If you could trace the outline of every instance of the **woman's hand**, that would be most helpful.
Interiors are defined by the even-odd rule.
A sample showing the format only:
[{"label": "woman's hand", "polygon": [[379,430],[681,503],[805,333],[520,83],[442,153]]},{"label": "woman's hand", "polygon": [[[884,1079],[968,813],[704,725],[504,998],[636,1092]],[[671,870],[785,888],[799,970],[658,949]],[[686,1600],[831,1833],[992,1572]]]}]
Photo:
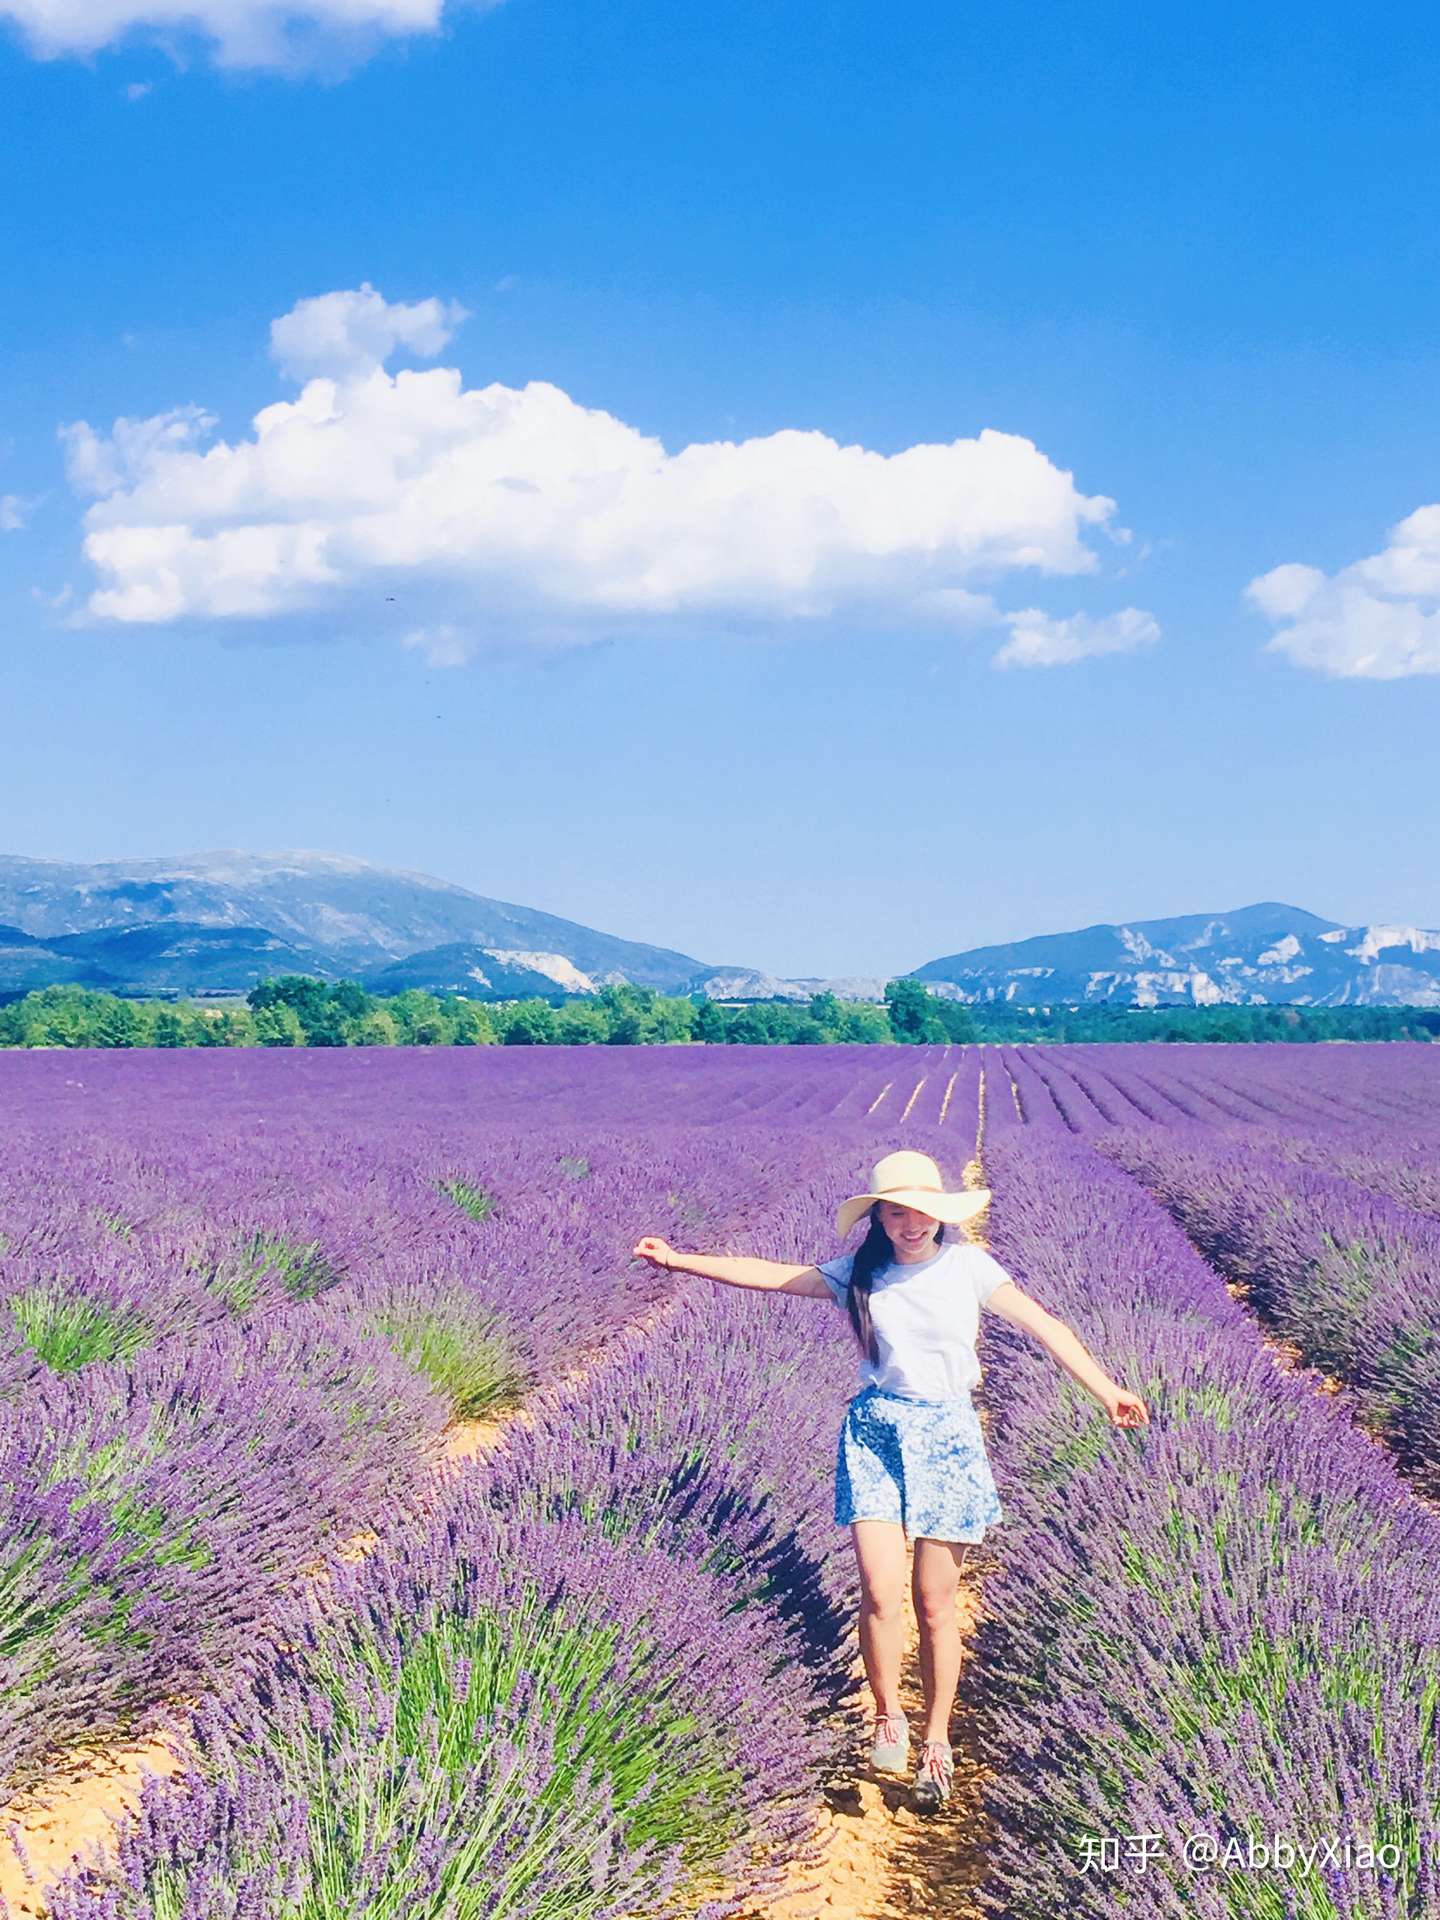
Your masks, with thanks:
[{"label": "woman's hand", "polygon": [[1112,1382],[1102,1396],[1102,1403],[1112,1423],[1118,1427],[1132,1428],[1148,1425],[1149,1417],[1145,1403],[1139,1395],[1119,1387]]},{"label": "woman's hand", "polygon": [[674,1251],[665,1240],[656,1236],[644,1236],[637,1243],[633,1251],[632,1257],[647,1259],[655,1266],[669,1270],[674,1264]]}]

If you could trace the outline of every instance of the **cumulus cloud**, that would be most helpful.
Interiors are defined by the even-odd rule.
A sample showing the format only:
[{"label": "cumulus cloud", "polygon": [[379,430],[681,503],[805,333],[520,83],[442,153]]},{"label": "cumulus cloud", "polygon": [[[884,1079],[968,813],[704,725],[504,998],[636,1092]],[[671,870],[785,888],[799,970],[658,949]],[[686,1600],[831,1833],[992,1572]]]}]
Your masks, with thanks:
[{"label": "cumulus cloud", "polygon": [[[398,348],[429,356],[446,344],[463,313],[437,300],[393,305],[368,286],[301,302],[272,328],[272,354],[302,386],[298,396],[264,407],[243,439],[215,439],[213,419],[193,405],[98,432],[82,421],[63,429],[73,484],[91,496],[84,551],[100,579],[87,604],[91,618],[128,623],[283,616],[367,591],[405,592],[414,625],[406,642],[437,664],[454,664],[480,619],[488,631],[581,631],[603,624],[687,620],[940,622],[956,632],[1004,621],[988,589],[1014,571],[1073,577],[1098,567],[1087,536],[1112,530],[1113,500],[1087,494],[1028,439],[999,431],[882,454],[807,429],[666,449],[658,439],[546,382],[466,388],[455,368],[390,371],[382,364]],[[1012,615],[1011,658],[1039,665],[1143,643],[1154,623],[1132,609],[1107,621]]]},{"label": "cumulus cloud", "polygon": [[151,470],[168,453],[195,446],[213,430],[216,420],[197,406],[186,406],[146,419],[122,418],[116,421],[109,435],[98,434],[82,421],[60,428],[69,481],[77,493],[99,496],[115,494]]},{"label": "cumulus cloud", "polygon": [[1149,613],[1133,608],[1097,618],[1081,613],[1059,619],[1032,608],[1007,615],[1005,619],[1010,628],[1010,638],[993,657],[992,664],[999,667],[1031,667],[1067,664],[1098,655],[1132,652],[1155,644],[1161,635],[1158,624]]},{"label": "cumulus cloud", "polygon": [[1245,597],[1279,629],[1265,645],[1302,666],[1332,677],[1388,679],[1440,672],[1440,503],[1420,507],[1392,529],[1385,550],[1328,575],[1314,567],[1289,562],[1251,581]]},{"label": "cumulus cloud", "polygon": [[25,527],[32,511],[39,501],[12,493],[0,495],[0,532],[17,532]]},{"label": "cumulus cloud", "polygon": [[[296,69],[354,63],[385,39],[437,31],[444,0],[0,0],[0,17],[15,22],[36,56],[88,55],[137,35],[169,45],[195,39],[208,46],[216,64],[224,67]],[[471,4],[494,6],[500,0],[471,0]]]},{"label": "cumulus cloud", "polygon": [[468,314],[462,306],[432,298],[409,304],[388,302],[366,281],[358,290],[340,291],[301,300],[289,312],[271,323],[270,355],[285,374],[299,382],[315,375],[355,376],[371,372],[403,348],[419,358],[432,358],[444,348]]}]

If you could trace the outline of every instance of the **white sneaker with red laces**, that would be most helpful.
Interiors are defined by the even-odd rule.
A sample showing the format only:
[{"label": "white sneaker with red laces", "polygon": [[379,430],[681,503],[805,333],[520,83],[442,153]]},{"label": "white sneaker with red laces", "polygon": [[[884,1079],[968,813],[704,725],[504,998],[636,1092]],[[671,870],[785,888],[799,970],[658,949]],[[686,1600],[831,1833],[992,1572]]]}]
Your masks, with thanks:
[{"label": "white sneaker with red laces", "polygon": [[926,1740],[912,1787],[912,1798],[917,1808],[924,1811],[934,1811],[950,1796],[954,1772],[952,1748],[947,1741]]},{"label": "white sneaker with red laces", "polygon": [[876,1715],[871,1753],[872,1764],[876,1770],[903,1775],[909,1766],[909,1745],[910,1739],[908,1721],[903,1713]]}]

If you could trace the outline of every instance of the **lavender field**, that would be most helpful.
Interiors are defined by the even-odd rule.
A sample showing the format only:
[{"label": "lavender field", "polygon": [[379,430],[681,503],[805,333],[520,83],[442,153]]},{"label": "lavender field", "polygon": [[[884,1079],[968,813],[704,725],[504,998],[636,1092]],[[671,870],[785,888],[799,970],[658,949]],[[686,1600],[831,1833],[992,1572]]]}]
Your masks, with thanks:
[{"label": "lavender field", "polygon": [[[806,1262],[834,1254],[833,1209],[888,1149],[915,1146],[994,1193],[979,1229],[1012,1274],[1149,1403],[1149,1428],[1119,1432],[1032,1339],[987,1316],[981,1400],[1006,1517],[976,1557],[982,1616],[962,1673],[961,1707],[987,1758],[984,1882],[937,1911],[1018,1920],[1125,1915],[1241,1920],[1431,1920],[1440,1895],[1440,1047],[615,1048],[0,1054],[0,1763],[18,1842],[0,1877],[8,1913],[91,1920],[739,1920],[812,1871],[815,1913],[837,1913],[815,1817],[855,1763],[862,1722],[849,1668],[858,1593],[848,1535],[829,1518],[835,1436],[855,1372],[846,1321],[819,1302],[719,1287],[631,1262],[635,1239]],[[18,1814],[78,1760],[161,1730],[186,1758],[92,1860],[31,1867]],[[1244,1849],[1283,1834],[1316,1857],[1256,1869]],[[473,1459],[446,1460],[472,1422],[494,1437]],[[1223,1850],[1207,1863],[1183,1849],[1199,1833]]]}]

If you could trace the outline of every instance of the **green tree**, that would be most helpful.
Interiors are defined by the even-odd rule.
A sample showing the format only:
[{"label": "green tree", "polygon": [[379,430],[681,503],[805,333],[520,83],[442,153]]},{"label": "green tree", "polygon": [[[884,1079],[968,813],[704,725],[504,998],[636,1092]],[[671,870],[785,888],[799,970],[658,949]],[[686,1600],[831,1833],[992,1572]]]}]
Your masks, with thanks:
[{"label": "green tree", "polygon": [[[974,1018],[969,1008],[962,1003],[946,998],[930,996],[932,1006],[942,1028],[945,1037],[950,1043],[967,1044],[975,1042],[979,1037]],[[1064,1036],[1056,1035],[1057,1040]]]},{"label": "green tree", "polygon": [[188,1044],[206,1047],[224,1047],[227,1043],[224,1010],[208,1007],[195,1006],[187,1010],[185,1017],[188,1031]]},{"label": "green tree", "polygon": [[451,996],[443,1001],[442,1008],[450,1033],[453,1044],[466,1046],[495,1044],[498,1038],[494,1024],[486,1008],[480,1003],[465,997]]},{"label": "green tree", "polygon": [[358,1019],[352,1030],[352,1044],[362,1046],[396,1046],[400,1040],[396,1023],[389,1010],[382,1005],[378,1005]]},{"label": "green tree", "polygon": [[808,1011],[810,1018],[822,1028],[827,1038],[837,1036],[843,1030],[844,1014],[840,1001],[833,992],[827,989],[813,995],[809,1003]]},{"label": "green tree", "polygon": [[654,1015],[652,1037],[656,1043],[673,1044],[689,1041],[693,1037],[695,1010],[689,1000],[682,998],[661,997],[657,1003]]},{"label": "green tree", "polygon": [[641,987],[629,982],[609,983],[599,992],[598,1003],[608,1020],[608,1043],[614,1045],[643,1044],[653,1038],[656,1024],[658,995],[653,988]]},{"label": "green tree", "polygon": [[288,1003],[276,1001],[253,1012],[253,1030],[255,1041],[263,1047],[297,1047],[305,1044],[304,1031],[294,1007]]},{"label": "green tree", "polygon": [[344,1019],[334,1007],[324,1003],[318,1003],[304,1013],[296,1009],[306,1046],[340,1048],[348,1044],[355,1023]]},{"label": "green tree", "polygon": [[227,1047],[250,1047],[259,1044],[255,1026],[255,1017],[247,1006],[227,1007],[220,1012],[217,1023],[221,1038],[220,1043]]},{"label": "green tree", "polygon": [[326,991],[325,984],[318,977],[292,974],[271,977],[257,983],[246,996],[247,1003],[254,1013],[282,1004],[291,1006],[299,1014],[301,1010],[324,1000]]},{"label": "green tree", "polygon": [[909,978],[897,978],[888,982],[884,990],[884,997],[894,1038],[903,1044],[925,1044],[946,1039],[945,1031],[928,992],[920,981]]},{"label": "green tree", "polygon": [[843,1025],[839,1036],[844,1042],[867,1044],[889,1044],[895,1039],[887,1008],[873,1003],[845,1003]]},{"label": "green tree", "polygon": [[693,1038],[708,1044],[723,1044],[727,1038],[727,1022],[724,1010],[715,1002],[707,998],[697,1006],[693,1026]]},{"label": "green tree", "polygon": [[330,984],[327,990],[330,1005],[345,1022],[357,1022],[374,1009],[378,1003],[375,998],[364,990],[357,981],[344,980]]},{"label": "green tree", "polygon": [[352,1024],[370,1007],[369,996],[354,982],[330,984],[310,975],[283,975],[258,983],[247,996],[247,1003],[256,1013],[283,1005],[291,1006],[300,1022],[306,1046],[337,1047],[346,1045]]},{"label": "green tree", "polygon": [[448,1038],[448,1028],[440,1002],[436,997],[419,989],[407,989],[389,998],[387,1005],[399,1031],[401,1045],[430,1045],[443,1043]]},{"label": "green tree", "polygon": [[755,1003],[743,1007],[733,1014],[728,1024],[727,1039],[733,1044],[769,1045],[784,1041],[786,1024],[785,1011],[771,1003]]},{"label": "green tree", "polygon": [[161,1008],[154,1014],[153,1043],[157,1048],[178,1048],[188,1045],[189,1031],[186,1021],[180,1012],[167,1008]]},{"label": "green tree", "polygon": [[537,998],[529,998],[515,1003],[509,1010],[502,1029],[502,1040],[505,1045],[540,1045],[550,1043],[555,1037],[556,1011],[546,1002]]},{"label": "green tree", "polygon": [[94,1003],[99,997],[76,985],[57,985],[28,993],[21,1003],[21,1019],[26,1045],[70,1048],[94,1044]]},{"label": "green tree", "polygon": [[554,1023],[554,1038],[559,1044],[574,1045],[605,1044],[609,1040],[610,1020],[602,1007],[582,1001],[574,1001],[566,1004],[556,1011]]}]

